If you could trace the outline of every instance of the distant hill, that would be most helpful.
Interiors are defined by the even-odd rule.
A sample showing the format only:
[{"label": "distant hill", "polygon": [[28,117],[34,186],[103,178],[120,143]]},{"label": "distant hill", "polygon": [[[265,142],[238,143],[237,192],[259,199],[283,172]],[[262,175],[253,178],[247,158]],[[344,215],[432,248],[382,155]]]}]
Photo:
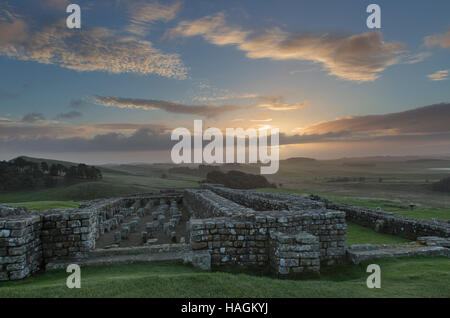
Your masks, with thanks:
[{"label": "distant hill", "polygon": [[283,162],[286,163],[316,163],[317,161],[316,159],[304,157],[294,157],[290,158],[287,159],[281,161]]},{"label": "distant hill", "polygon": [[54,187],[63,181],[66,184],[83,181],[97,181],[103,178],[100,170],[95,167],[83,164],[79,164],[50,160],[33,158],[24,156],[20,156],[12,160],[0,162],[0,191],[12,191],[29,189],[46,188]]},{"label": "distant hill", "polygon": [[37,158],[25,156],[20,156],[13,159],[9,160],[9,162],[13,162],[20,158],[26,160],[26,161],[40,164],[41,162],[45,162],[49,165],[54,164],[59,164],[64,166],[67,167],[78,165],[79,163],[72,162],[66,161],[57,160],[41,158]]}]

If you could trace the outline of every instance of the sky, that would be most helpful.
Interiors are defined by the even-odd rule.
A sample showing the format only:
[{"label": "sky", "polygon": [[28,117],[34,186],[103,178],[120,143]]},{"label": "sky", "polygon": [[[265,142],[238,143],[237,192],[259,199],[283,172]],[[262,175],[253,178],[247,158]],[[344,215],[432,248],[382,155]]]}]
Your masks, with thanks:
[{"label": "sky", "polygon": [[[72,1],[81,7],[81,29],[68,29],[66,24],[68,0],[0,1],[0,160],[8,160],[20,154],[90,163],[162,162],[170,160],[170,132],[179,126],[193,130],[193,120],[202,119],[205,127],[230,128],[280,128],[281,159],[296,156],[326,159],[343,157],[382,155],[450,155],[450,2],[445,0],[425,1],[287,1],[246,0],[208,1],[204,0],[176,1],[120,0]],[[366,8],[372,2],[381,7],[381,29],[368,29]]]}]

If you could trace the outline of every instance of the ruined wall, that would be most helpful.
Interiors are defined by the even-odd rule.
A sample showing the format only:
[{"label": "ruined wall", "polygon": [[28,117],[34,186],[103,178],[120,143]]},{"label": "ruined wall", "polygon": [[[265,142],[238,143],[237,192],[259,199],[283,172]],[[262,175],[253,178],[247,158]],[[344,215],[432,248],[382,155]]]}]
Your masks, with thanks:
[{"label": "ruined wall", "polygon": [[95,237],[97,222],[97,216],[94,210],[54,210],[36,213],[41,217],[42,229],[40,236],[42,244],[42,251],[45,264],[46,262],[64,257],[82,257],[89,251],[95,248]]},{"label": "ruined wall", "polygon": [[184,206],[189,212],[193,218],[200,218],[223,217],[230,217],[237,214],[249,212],[253,212],[253,210],[244,207],[234,202],[216,194],[214,192],[207,190],[193,190],[189,189],[184,191],[183,204]]},{"label": "ruined wall", "polygon": [[446,238],[450,236],[450,224],[444,220],[428,220],[414,219],[393,215],[392,213],[381,211],[375,211],[365,208],[357,207],[349,205],[341,205],[329,202],[327,200],[315,197],[326,202],[327,207],[331,209],[336,209],[345,212],[347,220],[373,229],[379,232],[396,235],[402,237],[412,240],[416,240],[418,237],[425,236],[434,236]]},{"label": "ruined wall", "polygon": [[243,206],[251,208],[257,211],[280,210],[291,210],[314,209],[321,209],[325,208],[325,203],[305,197],[301,197],[297,195],[273,193],[267,192],[261,192],[249,190],[239,190],[227,188],[220,185],[208,184],[203,184],[202,188],[207,189],[221,196],[237,203]]},{"label": "ruined wall", "polygon": [[4,212],[2,218],[0,218],[0,281],[15,280],[22,279],[39,270],[42,260],[42,248],[40,238],[41,224],[39,216],[30,216],[18,214],[15,211],[7,216]]},{"label": "ruined wall", "polygon": [[231,266],[237,265],[244,267],[258,266],[263,267],[268,265],[270,242],[270,232],[278,232],[295,234],[301,231],[307,232],[317,237],[319,245],[320,261],[325,265],[331,265],[345,258],[345,240],[346,226],[344,213],[336,211],[312,211],[299,212],[295,211],[271,211],[247,213],[234,216],[230,218],[223,217],[219,218],[197,219],[190,219],[190,234],[192,249],[196,250],[205,249],[210,250],[212,267]]},{"label": "ruined wall", "polygon": [[305,232],[301,232],[294,234],[288,234],[274,231],[270,233],[270,241],[269,260],[270,266],[273,272],[278,273],[279,276],[284,277],[300,273],[311,272],[318,272],[320,269],[320,260],[319,241],[317,237]]},{"label": "ruined wall", "polygon": [[262,192],[229,189],[217,185],[203,184],[204,190],[186,190],[184,196],[184,204],[188,210],[193,211],[190,227],[191,246],[194,250],[205,249],[211,252],[212,267],[233,266],[249,267],[253,266],[267,267],[269,263],[271,244],[270,233],[281,233],[293,235],[297,235],[301,232],[306,232],[316,237],[318,246],[318,258],[323,265],[331,265],[342,260],[345,256],[345,237],[346,231],[345,214],[339,211],[327,210],[324,203],[298,196],[288,195],[267,194]]}]

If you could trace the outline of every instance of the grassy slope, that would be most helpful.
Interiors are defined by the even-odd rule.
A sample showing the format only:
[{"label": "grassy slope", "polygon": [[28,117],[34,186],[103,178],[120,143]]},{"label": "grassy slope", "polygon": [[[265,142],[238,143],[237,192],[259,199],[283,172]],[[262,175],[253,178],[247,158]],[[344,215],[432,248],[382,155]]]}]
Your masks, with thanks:
[{"label": "grassy slope", "polygon": [[98,181],[96,182],[85,182],[65,187],[61,187],[33,190],[28,190],[12,192],[4,192],[0,193],[0,203],[13,202],[50,201],[86,200],[107,197],[119,196],[147,191],[150,189],[138,185],[120,184],[114,184],[102,181]]},{"label": "grassy slope", "polygon": [[190,179],[184,176],[169,175],[167,179],[155,177],[150,177],[129,175],[122,172],[115,173],[109,172],[104,174],[104,179],[101,181],[87,182],[83,182],[67,186],[33,190],[27,190],[11,192],[0,192],[0,203],[16,202],[15,203],[38,201],[78,201],[128,195],[140,193],[157,192],[161,189],[173,188],[178,189],[191,188],[199,186],[195,179]]},{"label": "grassy slope", "polygon": [[10,206],[16,206],[25,207],[29,210],[39,210],[60,209],[74,209],[78,208],[79,204],[78,202],[70,201],[34,201],[30,202],[10,203],[6,203]]},{"label": "grassy slope", "polygon": [[406,205],[395,201],[389,200],[370,198],[358,198],[350,197],[328,193],[322,193],[315,191],[311,191],[304,189],[297,190],[279,189],[258,189],[258,191],[273,192],[297,194],[301,195],[314,193],[326,198],[336,203],[345,204],[349,204],[376,209],[376,207],[380,207],[386,211],[392,212],[397,215],[414,218],[427,219],[437,218],[444,219],[450,219],[450,209],[443,209],[420,206],[412,210]]},{"label": "grassy slope", "polygon": [[269,277],[253,276],[245,274],[233,274],[220,272],[206,273],[187,266],[175,264],[137,264],[82,268],[82,289],[69,289],[64,285],[68,274],[62,271],[44,273],[22,281],[4,283],[0,283],[0,297],[446,297],[450,297],[450,263],[447,258],[438,257],[430,258],[416,258],[377,260],[381,268],[381,289],[367,289],[365,282],[368,276],[365,270],[368,264],[356,265],[344,265],[324,271],[320,278],[297,280],[280,280]]}]

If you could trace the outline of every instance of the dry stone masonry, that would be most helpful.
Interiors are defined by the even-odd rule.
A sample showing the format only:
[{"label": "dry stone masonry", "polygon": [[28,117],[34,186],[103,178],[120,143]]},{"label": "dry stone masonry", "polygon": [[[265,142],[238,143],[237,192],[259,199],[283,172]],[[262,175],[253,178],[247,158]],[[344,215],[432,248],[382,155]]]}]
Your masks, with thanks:
[{"label": "dry stone masonry", "polygon": [[211,264],[212,268],[236,267],[241,268],[258,268],[272,271],[280,276],[306,271],[319,271],[321,266],[333,265],[344,260],[346,254],[345,245],[345,237],[346,231],[345,214],[339,211],[326,209],[322,203],[296,196],[270,194],[240,190],[232,190],[216,185],[205,185],[203,190],[185,190],[183,204],[189,211],[193,211],[190,223],[190,235],[192,250],[208,250],[211,254]]},{"label": "dry stone masonry", "polygon": [[[448,220],[417,220],[396,216],[391,213],[346,205],[338,205],[316,196],[304,196],[229,189],[219,185],[204,184],[201,189],[189,189],[182,192],[171,191],[154,194],[91,201],[80,205],[79,209],[69,210],[27,211],[27,209],[0,205],[0,281],[16,280],[28,277],[39,271],[64,267],[69,264],[90,265],[122,264],[136,262],[171,261],[190,263],[203,270],[220,269],[256,270],[273,273],[280,278],[319,272],[323,267],[346,261],[357,263],[383,257],[401,257],[413,255],[432,255],[450,256],[450,224]],[[372,228],[377,231],[396,235],[417,241],[409,244],[395,245],[379,245],[361,244],[346,248],[346,220]]]},{"label": "dry stone masonry", "polygon": [[433,236],[447,238],[450,236],[450,221],[437,219],[429,220],[415,219],[394,215],[393,213],[382,211],[379,209],[375,211],[367,208],[358,207],[350,205],[336,204],[318,196],[313,195],[311,198],[318,201],[324,203],[327,208],[334,209],[345,212],[347,221],[350,221],[373,229],[379,232],[390,234],[406,238],[411,240],[415,240],[419,237],[426,236]]}]

